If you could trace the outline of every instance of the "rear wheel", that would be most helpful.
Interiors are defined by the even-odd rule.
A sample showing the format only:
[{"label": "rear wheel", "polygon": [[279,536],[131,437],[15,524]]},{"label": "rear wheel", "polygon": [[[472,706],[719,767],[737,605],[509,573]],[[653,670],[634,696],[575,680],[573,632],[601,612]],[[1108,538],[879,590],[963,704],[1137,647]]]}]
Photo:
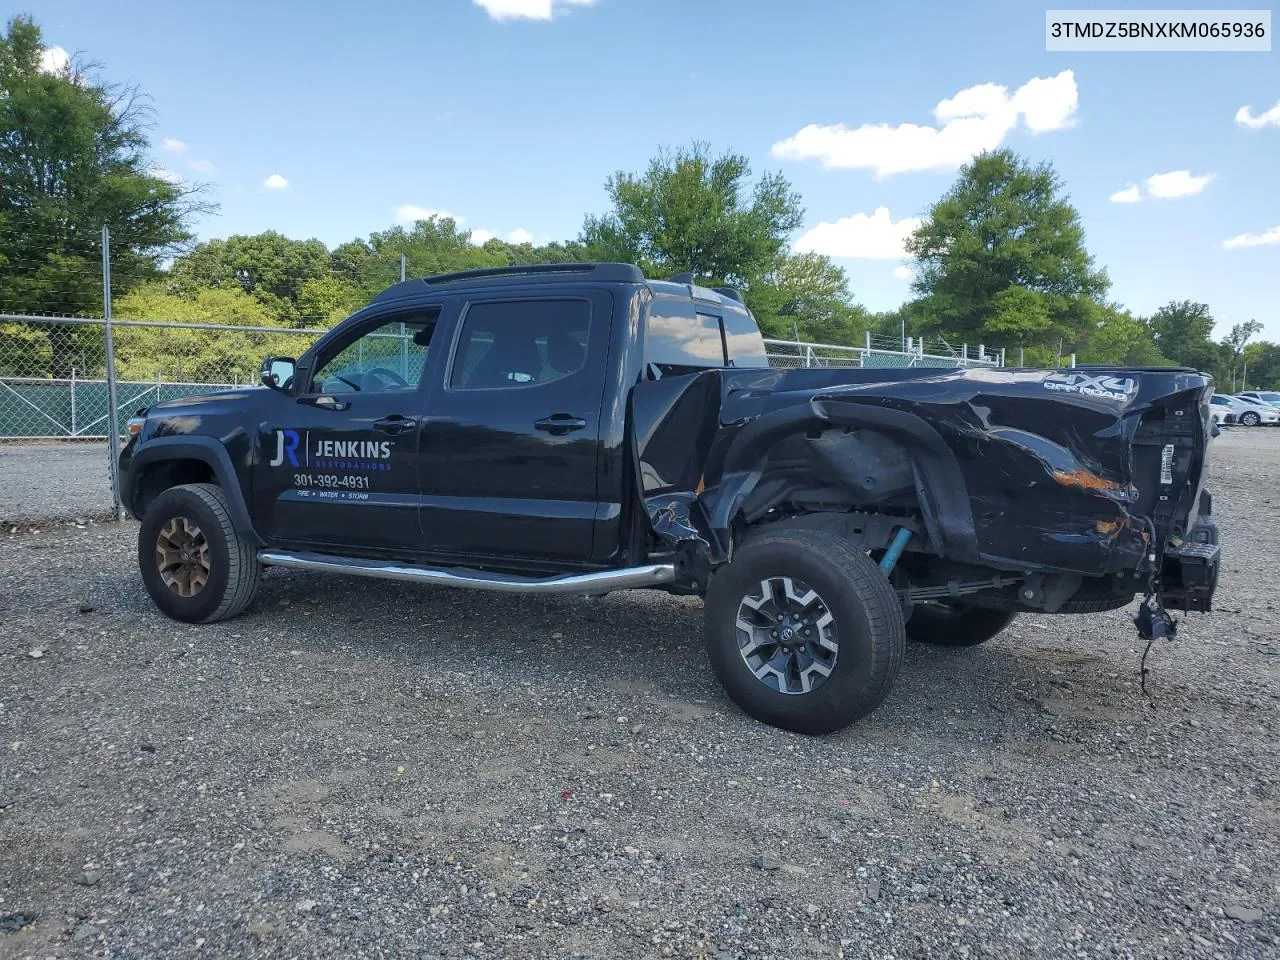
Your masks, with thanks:
[{"label": "rear wheel", "polygon": [[229,618],[241,613],[256,593],[260,572],[254,544],[236,533],[223,491],[214,484],[185,484],[165,490],[149,505],[139,529],[138,556],[143,582],[154,603],[168,616],[185,622],[210,622]]},{"label": "rear wheel", "polygon": [[1250,426],[1257,426],[1261,424],[1261,417],[1259,413],[1252,411],[1248,411],[1241,415],[1240,421],[1243,425]]},{"label": "rear wheel", "polygon": [[974,646],[992,638],[1006,629],[1016,616],[1016,612],[961,604],[934,602],[915,605],[906,626],[906,635],[911,640],[935,645],[961,647]]},{"label": "rear wheel", "polygon": [[840,538],[815,529],[762,535],[747,542],[710,581],[705,604],[705,639],[712,667],[732,700],[752,717],[775,726],[805,734],[823,734],[843,728],[871,712],[885,699],[898,673],[904,654],[904,630],[900,604],[887,579],[867,556]]}]

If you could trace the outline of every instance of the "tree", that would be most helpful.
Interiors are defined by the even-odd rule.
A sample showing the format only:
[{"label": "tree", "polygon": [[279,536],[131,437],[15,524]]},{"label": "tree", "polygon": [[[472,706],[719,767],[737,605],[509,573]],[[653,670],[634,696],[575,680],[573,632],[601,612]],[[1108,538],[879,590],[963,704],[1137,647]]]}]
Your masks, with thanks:
[{"label": "tree", "polygon": [[1096,324],[1085,343],[1078,349],[1078,357],[1082,362],[1138,366],[1168,365],[1169,361],[1162,356],[1153,339],[1148,325],[1125,310],[1113,305],[1099,307]]},{"label": "tree", "polygon": [[330,274],[330,255],[324,244],[316,239],[301,241],[290,239],[274,230],[255,235],[235,235],[202,243],[175,261],[169,275],[169,289],[190,298],[202,289],[240,289],[264,305],[273,319],[286,326],[313,325],[322,318],[305,315],[300,306],[303,288],[308,282],[327,278]]},{"label": "tree", "polygon": [[[106,85],[74,60],[55,73],[42,68],[43,40],[39,29],[29,17],[14,17],[0,37],[0,311],[100,315],[102,308],[100,228],[110,227],[113,289],[124,292],[156,275],[160,261],[190,240],[189,224],[193,216],[211,208],[199,200],[198,189],[156,176],[147,163],[146,110],[136,90]],[[49,357],[44,367],[52,375],[67,376],[77,356],[101,352],[101,333],[93,327],[53,327],[23,348]],[[0,348],[14,340],[14,334],[0,332]]]},{"label": "tree", "polygon": [[1243,350],[1243,361],[1246,368],[1245,373],[1247,380],[1257,388],[1267,390],[1280,390],[1280,344],[1263,341],[1250,344]]},{"label": "tree", "polygon": [[[1237,373],[1242,374],[1241,366],[1242,356],[1249,340],[1263,329],[1262,324],[1253,319],[1233,326],[1228,336],[1221,341],[1221,345],[1227,355],[1233,393],[1236,388]],[[1239,389],[1246,389],[1242,385]]]},{"label": "tree", "polygon": [[641,175],[618,171],[604,185],[614,208],[608,214],[586,217],[581,240],[592,259],[637,263],[649,276],[664,277],[690,271],[701,284],[731,284],[749,295],[754,285],[777,266],[790,234],[801,225],[803,212],[798,195],[781,174],[765,174],[751,187],[751,168],[746,156],[730,153],[714,158],[706,144],[696,143],[691,147],[658,154]]},{"label": "tree", "polygon": [[164,284],[158,282],[138,287],[114,304],[120,318],[198,323],[217,322],[223,329],[212,330],[163,327],[118,327],[115,334],[115,352],[118,373],[126,380],[214,383],[253,383],[262,359],[270,354],[297,356],[314,341],[308,335],[234,330],[238,327],[270,328],[278,323],[265,304],[235,285],[199,289],[187,297],[167,291]]},{"label": "tree", "polygon": [[832,344],[855,344],[861,342],[870,322],[868,311],[852,301],[845,271],[823,256],[807,253],[780,256],[774,268],[764,275],[751,289],[751,305],[765,337],[788,339],[798,336],[802,340]]},{"label": "tree", "polygon": [[917,269],[913,289],[918,296],[918,316],[927,329],[966,341],[1060,349],[1062,343],[1078,340],[1089,332],[1096,308],[1110,284],[1104,270],[1097,270],[1085,248],[1080,216],[1062,194],[1062,183],[1049,163],[1033,165],[1007,150],[981,154],[962,168],[954,186],[935,205],[907,242],[907,250],[915,256]]},{"label": "tree", "polygon": [[101,313],[100,229],[105,223],[111,230],[113,289],[124,291],[155,276],[161,259],[181,249],[190,239],[189,225],[193,216],[211,208],[199,200],[198,189],[156,175],[146,160],[148,114],[141,96],[131,88],[106,85],[74,60],[57,73],[42,69],[43,42],[40,30],[29,17],[14,17],[0,40],[0,264],[0,306],[11,311],[59,313]]},{"label": "tree", "polygon": [[1147,322],[1156,346],[1162,355],[1176,363],[1217,374],[1221,372],[1223,349],[1214,343],[1211,338],[1215,322],[1207,304],[1185,301],[1168,303],[1156,311]]}]

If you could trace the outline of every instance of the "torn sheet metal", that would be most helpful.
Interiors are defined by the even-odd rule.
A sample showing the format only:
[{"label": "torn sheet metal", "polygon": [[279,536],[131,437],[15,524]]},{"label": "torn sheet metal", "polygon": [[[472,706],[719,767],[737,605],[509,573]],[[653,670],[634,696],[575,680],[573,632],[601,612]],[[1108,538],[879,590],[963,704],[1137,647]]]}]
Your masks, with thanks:
[{"label": "torn sheet metal", "polygon": [[[917,471],[926,466],[924,487],[944,529],[947,557],[1004,569],[1061,571],[1095,575],[1132,571],[1194,518],[1194,502],[1202,485],[1211,379],[1195,371],[1174,369],[1059,371],[991,369],[830,369],[713,371],[639,384],[632,393],[635,445],[646,502],[653,508],[658,494],[687,493],[678,505],[668,497],[649,515],[662,539],[724,541],[726,524],[742,509],[767,509],[770,497],[832,497],[834,487],[848,491],[848,509],[876,507],[868,498],[873,486],[890,510],[900,487],[901,463],[883,454],[868,459],[866,451],[900,443]],[[855,468],[870,460],[894,465],[895,477],[866,475],[855,490]],[[865,455],[842,459],[831,450],[837,426]],[[768,435],[761,445],[754,424],[776,422],[791,438]],[[770,458],[788,463],[787,481],[770,480]],[[806,435],[817,442],[807,468],[803,446]],[[774,452],[789,443],[785,458]]]}]

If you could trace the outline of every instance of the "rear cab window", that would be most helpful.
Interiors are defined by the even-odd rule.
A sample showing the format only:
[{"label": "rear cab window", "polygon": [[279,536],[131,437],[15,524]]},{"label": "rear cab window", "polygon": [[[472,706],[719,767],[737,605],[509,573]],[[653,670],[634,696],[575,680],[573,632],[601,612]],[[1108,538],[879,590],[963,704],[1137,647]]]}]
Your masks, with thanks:
[{"label": "rear cab window", "polygon": [[646,368],[652,376],[665,377],[724,367],[768,367],[763,339],[753,318],[741,307],[695,301],[687,297],[656,294],[650,304],[645,343]]}]

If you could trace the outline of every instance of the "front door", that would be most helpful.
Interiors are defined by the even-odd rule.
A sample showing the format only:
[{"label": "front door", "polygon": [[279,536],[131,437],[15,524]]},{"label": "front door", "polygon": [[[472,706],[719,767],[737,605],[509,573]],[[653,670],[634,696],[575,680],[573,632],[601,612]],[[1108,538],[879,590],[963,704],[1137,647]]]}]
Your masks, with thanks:
[{"label": "front door", "polygon": [[295,398],[280,396],[279,411],[260,427],[255,491],[261,529],[273,542],[311,544],[332,550],[390,549],[398,551],[422,549],[418,498],[419,436],[424,405],[424,375],[430,362],[429,345],[441,313],[438,305],[372,317],[321,349]]},{"label": "front door", "polygon": [[421,475],[424,537],[432,552],[465,558],[504,559],[551,566],[590,560],[597,513],[597,468],[613,298],[605,291],[589,290],[532,296],[477,299],[466,304],[459,319],[448,370],[443,371],[423,425]]}]

